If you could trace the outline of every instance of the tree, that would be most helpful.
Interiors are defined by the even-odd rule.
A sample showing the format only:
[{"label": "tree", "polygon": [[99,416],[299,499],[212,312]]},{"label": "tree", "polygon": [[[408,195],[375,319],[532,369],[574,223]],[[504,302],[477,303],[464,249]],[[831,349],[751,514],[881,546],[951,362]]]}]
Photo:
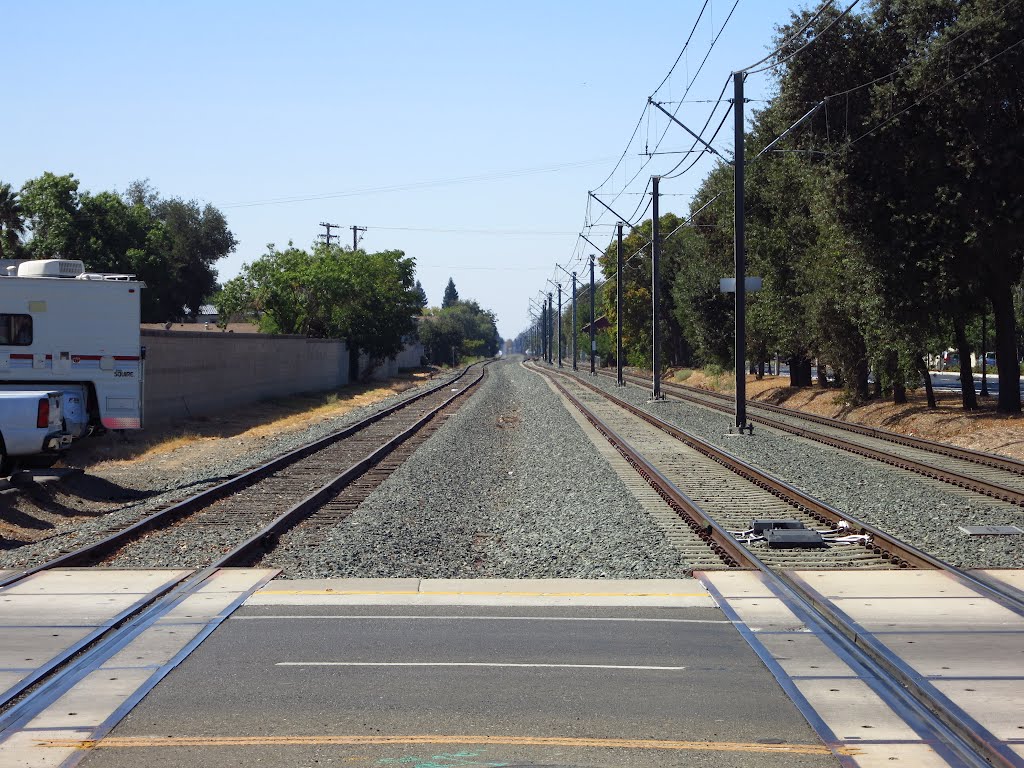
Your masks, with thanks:
[{"label": "tree", "polygon": [[189,313],[195,318],[202,304],[216,289],[215,262],[234,250],[236,242],[222,213],[212,206],[177,198],[163,199],[145,182],[133,182],[123,196],[110,192],[79,192],[79,182],[71,173],[60,177],[48,172],[22,186],[21,201],[32,236],[24,247],[32,258],[65,258],[82,260],[88,270],[135,274],[148,285],[142,296],[142,320],[149,323],[176,320]]},{"label": "tree", "polygon": [[79,235],[82,223],[79,207],[79,181],[71,174],[60,176],[46,171],[41,177],[27,181],[23,186],[20,195],[21,202],[31,234],[27,247],[31,258],[62,258],[81,259]]},{"label": "tree", "polygon": [[421,308],[426,308],[428,304],[428,299],[420,281],[417,278],[414,289],[415,297]]},{"label": "tree", "polygon": [[365,353],[377,362],[397,353],[416,329],[415,319],[421,309],[414,288],[414,260],[397,251],[374,253],[347,250],[337,245],[316,244],[311,253],[291,246],[281,252],[271,244],[263,257],[244,266],[241,275],[225,284],[214,300],[220,314],[252,314],[263,332],[295,334],[318,338],[345,339],[350,355],[350,377],[358,378],[360,354]]},{"label": "tree", "polygon": [[21,237],[25,232],[25,225],[23,215],[23,210],[19,202],[17,193],[13,192],[10,183],[0,183],[0,258],[17,258],[20,252],[20,243]]},{"label": "tree", "polygon": [[442,308],[448,308],[459,302],[459,295],[456,289],[453,279],[450,277],[448,283],[445,289],[442,304]]},{"label": "tree", "polygon": [[[828,162],[836,174],[835,200],[843,225],[860,246],[865,268],[881,300],[864,295],[873,312],[869,353],[882,378],[894,376],[894,392],[899,396],[899,380],[920,367],[923,348],[948,321],[965,361],[972,350],[965,326],[991,303],[995,318],[997,353],[1005,359],[1018,359],[1012,289],[1020,281],[1024,255],[1017,233],[1024,216],[1018,181],[1024,171],[1024,141],[1019,130],[1024,98],[1018,83],[1024,52],[1016,43],[1020,35],[1019,19],[996,0],[879,0],[866,15],[844,17],[829,33],[843,44],[818,44],[785,62],[779,96],[792,119],[806,111],[806,105],[838,92],[843,96],[826,102],[822,119],[808,127],[820,146],[828,146]],[[999,410],[1020,412],[1015,366],[1001,367]],[[974,408],[974,383],[966,369],[962,374],[964,408]],[[829,9],[813,26],[832,24],[837,12]],[[806,13],[779,34],[785,37],[806,20]]]}]

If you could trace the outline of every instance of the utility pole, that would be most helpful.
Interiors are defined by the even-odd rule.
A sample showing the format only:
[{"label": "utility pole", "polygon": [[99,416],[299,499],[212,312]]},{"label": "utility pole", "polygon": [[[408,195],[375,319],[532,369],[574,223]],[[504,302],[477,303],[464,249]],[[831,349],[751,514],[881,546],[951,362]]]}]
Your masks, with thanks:
[{"label": "utility pole", "polygon": [[563,368],[563,362],[562,309],[562,288],[561,283],[556,284],[558,296],[558,367]]},{"label": "utility pole", "polygon": [[623,265],[623,222],[619,221],[617,225],[617,250],[616,273],[616,351],[617,373],[617,386],[624,386],[623,371],[622,331]]},{"label": "utility pole", "polygon": [[735,424],[741,434],[746,426],[745,395],[746,372],[745,361],[745,305],[746,279],[745,275],[746,259],[745,247],[744,192],[745,153],[744,136],[744,101],[743,90],[745,73],[733,72],[734,86],[734,190],[735,198],[734,221],[735,297],[735,381],[736,401]]},{"label": "utility pole", "polygon": [[573,363],[572,367],[574,371],[578,370],[577,334],[577,314],[576,309],[577,287],[577,274],[575,271],[571,273],[572,283],[572,347]]},{"label": "utility pole", "polygon": [[592,375],[595,374],[595,358],[596,352],[595,329],[595,255],[591,253],[589,262],[590,278],[590,371]]},{"label": "utility pole", "polygon": [[340,225],[323,222],[320,222],[320,226],[324,227],[326,231],[326,234],[319,234],[318,238],[326,241],[328,247],[331,243],[332,239],[336,239],[340,240],[340,235],[332,235],[331,230],[334,229],[340,229]]},{"label": "utility pole", "polygon": [[549,320],[548,325],[548,363],[553,364],[553,342],[554,324],[552,312],[552,295],[549,291],[547,295],[548,316]]},{"label": "utility pole", "polygon": [[547,310],[547,306],[542,299],[541,306],[541,346],[542,358],[546,363],[548,356],[548,351],[547,347],[548,341],[547,329],[548,323]]},{"label": "utility pole", "polygon": [[353,252],[357,251],[358,239],[358,232],[367,232],[367,227],[353,226],[349,227],[351,228],[353,235]]},{"label": "utility pole", "polygon": [[[558,300],[557,307],[557,335],[558,341],[557,345],[558,353],[558,368],[562,367],[563,352],[562,329],[562,288],[561,283],[557,283],[549,278],[547,282],[552,285],[557,289]],[[549,301],[551,295],[549,292]]]},{"label": "utility pole", "polygon": [[662,399],[660,376],[661,371],[660,346],[660,266],[661,245],[659,213],[659,189],[660,177],[652,175],[652,327],[652,364],[653,368],[652,381],[652,399],[656,401]]}]

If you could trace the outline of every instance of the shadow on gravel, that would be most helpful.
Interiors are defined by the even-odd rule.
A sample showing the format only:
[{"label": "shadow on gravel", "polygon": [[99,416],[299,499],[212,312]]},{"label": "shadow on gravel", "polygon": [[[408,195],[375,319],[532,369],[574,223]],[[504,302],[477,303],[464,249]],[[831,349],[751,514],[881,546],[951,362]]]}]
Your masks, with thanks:
[{"label": "shadow on gravel", "polygon": [[[11,525],[25,529],[36,530],[47,530],[56,527],[51,523],[37,518],[27,513],[9,506],[4,499],[0,504],[0,519]],[[19,546],[20,542],[11,542],[0,536],[0,547],[7,549]]]}]

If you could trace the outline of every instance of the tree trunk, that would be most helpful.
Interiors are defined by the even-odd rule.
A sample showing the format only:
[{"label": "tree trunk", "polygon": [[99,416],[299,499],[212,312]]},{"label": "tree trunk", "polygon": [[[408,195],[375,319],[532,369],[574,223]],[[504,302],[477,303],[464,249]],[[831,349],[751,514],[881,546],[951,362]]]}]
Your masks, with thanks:
[{"label": "tree trunk", "polygon": [[817,373],[818,383],[821,388],[828,388],[829,384],[827,377],[827,364],[823,363],[819,357],[817,367]]},{"label": "tree trunk", "polygon": [[971,346],[966,334],[963,319],[954,319],[954,331],[958,350],[960,366],[960,378],[962,394],[962,406],[964,410],[971,411],[977,409],[977,399],[974,384],[971,362]]},{"label": "tree trunk", "polygon": [[765,370],[765,362],[762,358],[761,360],[759,360],[757,365],[756,380],[761,380],[764,378]]},{"label": "tree trunk", "polygon": [[923,357],[919,357],[917,360],[918,371],[922,375],[926,392],[927,401],[929,410],[937,408],[933,385],[931,379],[927,363]]},{"label": "tree trunk", "polygon": [[900,370],[898,353],[894,351],[890,351],[887,357],[886,370],[887,368],[887,375],[892,384],[893,404],[907,404],[907,400],[906,387]]},{"label": "tree trunk", "polygon": [[855,378],[854,385],[854,391],[858,402],[864,402],[868,400],[870,395],[869,384],[869,367],[866,358],[861,358],[856,365],[854,373]]},{"label": "tree trunk", "polygon": [[1016,343],[1016,323],[1013,304],[1012,287],[1007,283],[991,294],[992,304],[995,317],[995,325],[996,337],[995,341],[998,370],[999,389],[997,411],[1004,413],[1021,413],[1021,405],[1018,354]]},{"label": "tree trunk", "polygon": [[789,359],[790,373],[790,386],[797,387],[802,387],[811,386],[811,359],[804,357],[797,357],[795,356]]}]

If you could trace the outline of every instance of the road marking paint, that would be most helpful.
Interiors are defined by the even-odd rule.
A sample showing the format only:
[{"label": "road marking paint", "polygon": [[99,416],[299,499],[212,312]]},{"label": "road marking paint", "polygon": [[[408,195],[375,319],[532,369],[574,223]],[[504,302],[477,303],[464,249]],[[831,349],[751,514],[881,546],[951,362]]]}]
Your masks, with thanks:
[{"label": "road marking paint", "polygon": [[805,744],[778,744],[637,739],[546,737],[482,735],[452,735],[338,736],[324,735],[320,736],[191,737],[109,737],[98,740],[42,740],[37,743],[41,747],[92,749],[116,748],[193,747],[372,745],[407,745],[420,744],[443,745],[488,745],[661,750],[803,754],[810,755],[857,755],[861,751],[856,747],[837,747],[833,750],[823,745]]},{"label": "road marking paint", "polygon": [[631,597],[682,598],[691,597],[708,597],[708,592],[686,593],[641,591],[637,592],[555,592],[521,591],[478,591],[470,590],[448,591],[410,590],[369,590],[365,591],[355,590],[260,590],[257,595],[336,595],[340,596],[363,595],[413,595],[436,596],[455,596],[459,595],[478,596],[550,597],[606,597],[610,598]]},{"label": "road marking paint", "polygon": [[718,624],[733,625],[734,621],[726,619],[645,618],[641,617],[574,617],[552,616],[514,616],[404,615],[325,614],[276,614],[274,615],[231,615],[230,621],[261,620],[330,619],[417,620],[449,620],[460,621],[464,620],[509,621],[556,621],[666,623]]},{"label": "road marking paint", "polygon": [[524,668],[568,668],[591,669],[613,669],[667,671],[681,671],[687,667],[681,666],[648,666],[626,665],[570,664],[538,663],[497,663],[475,662],[289,662],[277,662],[274,666],[322,666],[349,667],[501,667]]}]

